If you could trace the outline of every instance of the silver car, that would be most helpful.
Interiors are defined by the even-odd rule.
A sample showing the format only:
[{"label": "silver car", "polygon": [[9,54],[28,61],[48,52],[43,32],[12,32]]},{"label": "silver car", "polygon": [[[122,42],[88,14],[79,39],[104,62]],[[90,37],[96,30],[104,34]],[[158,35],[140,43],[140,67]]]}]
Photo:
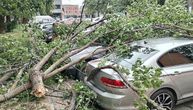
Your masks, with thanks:
[{"label": "silver car", "polygon": [[[164,38],[156,38],[148,39],[137,41],[132,43],[132,46],[137,47],[137,49],[132,51],[132,56],[128,58],[124,58],[119,61],[118,64],[130,69],[139,57],[143,61],[143,65],[149,67],[162,68],[162,73],[161,78],[163,82],[160,88],[154,89],[149,89],[146,94],[152,99],[160,105],[168,110],[172,110],[175,105],[191,100],[193,95],[193,40],[185,38],[173,38],[168,37]],[[97,95],[97,103],[102,107],[109,110],[136,110],[133,104],[138,98],[138,97],[131,89],[126,87],[123,81],[117,73],[111,69],[103,69],[96,73],[96,72],[92,71],[99,66],[98,65],[101,60],[99,59],[88,62],[86,69],[87,77],[85,78],[85,82]],[[132,76],[127,76],[129,81],[132,81]]]}]

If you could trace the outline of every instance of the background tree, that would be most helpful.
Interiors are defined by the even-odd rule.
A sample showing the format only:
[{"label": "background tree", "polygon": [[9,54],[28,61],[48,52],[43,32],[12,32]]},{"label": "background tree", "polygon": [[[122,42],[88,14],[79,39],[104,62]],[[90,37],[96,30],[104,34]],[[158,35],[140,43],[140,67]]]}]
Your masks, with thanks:
[{"label": "background tree", "polygon": [[14,18],[15,22],[18,22],[19,18],[20,19],[26,20],[39,13],[44,15],[46,14],[50,14],[50,12],[52,8],[53,0],[37,0],[39,1],[33,0],[22,0],[18,1],[12,0],[1,0],[0,7],[0,33],[6,31],[7,26],[5,25],[12,25],[11,20],[10,18]]},{"label": "background tree", "polygon": [[[5,100],[13,97],[31,87],[33,88],[33,94],[38,92],[34,90],[34,86],[38,83],[33,83],[35,79],[33,76],[34,74],[39,77],[38,80],[46,80],[51,77],[57,74],[71,66],[79,63],[87,58],[90,58],[93,54],[89,55],[74,62],[69,61],[69,57],[94,44],[99,44],[104,46],[105,50],[110,50],[110,52],[114,52],[121,57],[130,55],[130,48],[128,43],[133,41],[148,38],[163,37],[167,36],[174,37],[193,37],[193,32],[192,17],[191,13],[188,13],[185,2],[182,0],[169,0],[165,1],[164,5],[160,5],[157,1],[153,0],[134,0],[128,4],[124,2],[123,8],[115,10],[113,6],[119,5],[115,2],[106,3],[106,0],[98,0],[100,1],[90,0],[85,1],[88,10],[92,11],[95,7],[101,7],[96,10],[104,14],[104,19],[97,22],[96,24],[90,24],[82,22],[79,24],[75,30],[68,26],[67,26],[61,30],[60,25],[58,29],[62,31],[60,36],[52,42],[50,44],[46,44],[41,38],[42,36],[40,31],[33,29],[29,36],[26,36],[25,42],[23,42],[25,46],[18,44],[17,40],[8,42],[9,37],[4,37],[6,38],[1,40],[2,44],[0,48],[4,52],[0,53],[3,57],[0,59],[5,62],[2,66],[4,71],[7,69],[6,64],[11,65],[10,63],[15,60],[23,62],[31,65],[24,71],[29,74],[24,75],[26,79],[25,79],[23,84],[21,84],[10,92],[3,91],[0,97],[0,101],[5,101]],[[149,102],[149,98],[144,95],[145,90],[151,87],[156,87],[160,85],[161,81],[159,80],[160,74],[159,69],[148,68],[141,66],[142,62],[137,62],[133,67],[133,71],[135,72],[134,77],[135,78],[134,83],[135,89],[141,99],[137,105],[138,108],[143,110],[148,109],[146,104]],[[88,33],[83,32],[83,30],[93,26],[94,25],[94,29]],[[11,57],[5,58],[7,51],[3,48],[7,48],[14,51],[9,51]],[[156,71],[151,74],[147,74],[150,72],[143,73],[144,70],[152,70],[152,69]],[[120,10],[123,14],[125,10],[128,15],[120,15],[116,13]],[[16,51],[12,46],[13,42],[17,44]],[[28,53],[26,57],[17,57],[22,55],[24,55],[20,53]],[[36,96],[43,96],[45,92],[44,88],[40,95],[34,95]],[[155,81],[152,82],[151,75],[155,76]],[[38,81],[42,87],[44,81]],[[64,31],[63,29],[68,29],[71,31]],[[19,63],[21,67],[23,67],[23,63]],[[114,68],[119,70],[117,71],[123,71],[118,68]],[[107,22],[103,22],[105,18]],[[6,76],[8,72],[4,72],[5,74]],[[39,7],[39,4],[34,5]],[[26,43],[28,41],[32,43]],[[89,1],[91,5],[89,6]],[[2,42],[5,40],[6,42]],[[129,87],[129,83],[127,86]],[[101,4],[98,6],[96,5]],[[148,80],[141,80],[146,79]]]}]

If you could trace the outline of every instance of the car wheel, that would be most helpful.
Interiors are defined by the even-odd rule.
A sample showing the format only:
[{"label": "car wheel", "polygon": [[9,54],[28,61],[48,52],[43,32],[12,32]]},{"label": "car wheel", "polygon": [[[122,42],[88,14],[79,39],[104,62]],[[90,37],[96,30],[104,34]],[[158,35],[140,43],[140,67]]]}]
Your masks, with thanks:
[{"label": "car wheel", "polygon": [[[153,100],[159,105],[167,110],[172,110],[175,104],[175,100],[176,100],[172,92],[166,89],[162,89],[158,91],[153,94],[150,98]],[[154,109],[151,107],[150,106],[151,110],[156,110]]]}]

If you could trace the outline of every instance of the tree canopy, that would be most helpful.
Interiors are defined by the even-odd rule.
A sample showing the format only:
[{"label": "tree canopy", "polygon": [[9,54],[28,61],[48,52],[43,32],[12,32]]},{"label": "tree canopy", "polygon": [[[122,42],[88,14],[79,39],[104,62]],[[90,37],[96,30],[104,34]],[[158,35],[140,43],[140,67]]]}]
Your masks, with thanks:
[{"label": "tree canopy", "polygon": [[[29,62],[30,65],[28,69],[33,67],[33,65],[37,64],[43,60],[39,59],[48,56],[47,60],[40,63],[41,65],[46,64],[40,72],[46,75],[42,79],[46,79],[64,70],[68,67],[78,63],[79,62],[74,63],[69,61],[68,58],[74,54],[80,51],[94,43],[102,45],[105,48],[111,52],[108,53],[114,52],[118,57],[121,56],[121,57],[130,55],[130,50],[129,43],[133,41],[143,39],[155,37],[167,37],[165,36],[174,37],[193,37],[193,24],[192,14],[187,11],[186,4],[183,0],[166,0],[164,3],[153,0],[86,0],[85,2],[86,10],[90,12],[91,14],[101,12],[104,16],[103,20],[98,21],[102,23],[94,26],[94,30],[88,33],[83,32],[83,30],[93,26],[92,24],[81,22],[76,26],[72,26],[62,25],[65,27],[57,27],[60,34],[57,39],[47,45],[41,38],[42,36],[39,31],[35,30],[32,31],[29,36],[25,36],[24,42],[22,41],[16,42],[17,40],[9,40],[9,37],[1,38],[2,44],[1,43],[3,53],[0,54],[0,57],[8,57],[6,58],[1,58],[3,70],[7,69],[5,65],[15,62],[13,63],[20,63],[19,60],[23,63]],[[147,103],[147,97],[144,95],[147,89],[154,88],[161,85],[160,76],[161,74],[160,69],[155,69],[151,67],[146,67],[142,66],[142,62],[138,61],[133,67],[132,69],[134,73],[134,79],[133,84],[137,89],[138,93],[141,98],[136,105],[139,110],[148,110]],[[12,13],[12,15],[18,4],[13,3],[11,0],[7,1],[5,0],[0,4],[7,3],[12,5],[4,5],[8,8],[0,7],[1,12],[5,15]],[[21,92],[25,90],[24,87],[30,88],[33,85],[30,85],[29,78],[24,80],[26,85],[21,85],[15,89],[15,91],[20,90]],[[44,6],[44,2],[37,2],[34,0],[32,11],[36,12],[36,11],[42,9],[38,6]],[[3,91],[6,95],[1,95],[1,102],[7,99],[3,97],[8,95]],[[8,94],[9,98],[13,97],[18,94]],[[13,42],[18,46],[14,49],[12,44]],[[124,71],[119,68],[115,69],[120,69],[121,73],[129,73]],[[41,10],[40,13],[44,13],[46,11]],[[7,53],[6,49],[9,49],[9,53]],[[9,12],[7,9],[14,10]],[[53,54],[49,55],[50,51]],[[19,10],[15,10],[16,13]],[[32,0],[28,5],[31,4]],[[128,13],[125,15],[124,13]],[[78,66],[82,66],[81,64]],[[117,14],[122,13],[124,14]]]},{"label": "tree canopy", "polygon": [[[53,6],[53,0],[1,0],[0,5],[0,33],[1,33],[8,30],[8,31],[11,29],[6,29],[10,27],[10,24],[13,27],[12,25],[15,25],[18,19],[18,18],[27,19],[31,18],[33,16],[38,14],[45,15],[51,14],[51,10]],[[16,19],[13,23],[11,22],[10,21],[10,17]],[[5,24],[4,20],[5,21],[7,22]],[[5,19],[6,16],[6,20],[3,19]]]},{"label": "tree canopy", "polygon": [[38,13],[39,12],[41,14],[50,14],[51,9],[53,1],[53,0],[24,0],[14,1],[16,0],[1,0],[0,7],[0,15],[4,15],[5,16],[7,15],[19,17],[28,17],[26,18],[33,16],[33,15]]}]

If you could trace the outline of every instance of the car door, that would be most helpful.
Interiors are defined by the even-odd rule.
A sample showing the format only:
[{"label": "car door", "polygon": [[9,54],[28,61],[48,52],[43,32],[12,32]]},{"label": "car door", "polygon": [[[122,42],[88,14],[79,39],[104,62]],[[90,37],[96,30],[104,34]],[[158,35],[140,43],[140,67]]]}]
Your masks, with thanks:
[{"label": "car door", "polygon": [[159,64],[163,67],[163,69],[166,73],[171,75],[171,78],[176,86],[176,89],[178,89],[182,95],[181,98],[186,98],[192,96],[193,96],[193,45],[186,45],[184,46],[183,46],[173,49],[167,53],[162,56],[159,60]]},{"label": "car door", "polygon": [[176,89],[179,90],[180,94],[181,92],[181,98],[185,98],[193,96],[193,64],[190,64],[186,65],[182,65],[170,67],[167,67],[163,69],[166,73],[171,75],[171,80],[173,80],[174,84],[175,86],[176,84]]}]

